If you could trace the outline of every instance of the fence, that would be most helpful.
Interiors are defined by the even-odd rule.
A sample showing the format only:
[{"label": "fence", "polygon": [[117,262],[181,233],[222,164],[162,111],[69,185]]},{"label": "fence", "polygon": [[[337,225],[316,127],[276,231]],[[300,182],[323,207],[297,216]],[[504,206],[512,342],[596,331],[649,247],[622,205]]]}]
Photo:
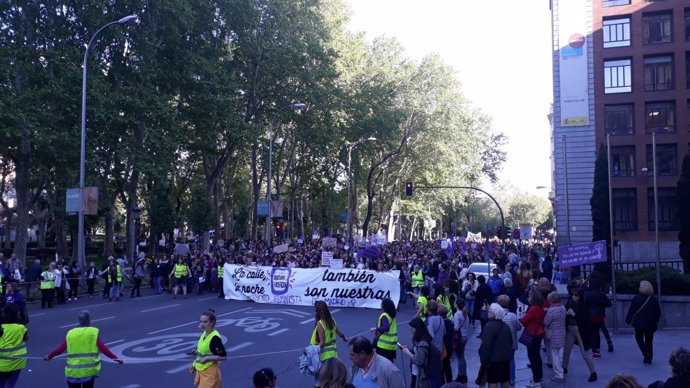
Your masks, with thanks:
[{"label": "fence", "polygon": [[[616,262],[615,267],[616,271],[631,271],[638,270],[644,268],[656,268],[656,261],[651,261],[639,262],[636,261],[632,262]],[[660,264],[667,267],[683,272],[684,267],[682,260],[668,260],[666,261],[661,261]],[[581,266],[581,274],[583,278],[589,277],[594,268],[594,264],[586,264]]]}]

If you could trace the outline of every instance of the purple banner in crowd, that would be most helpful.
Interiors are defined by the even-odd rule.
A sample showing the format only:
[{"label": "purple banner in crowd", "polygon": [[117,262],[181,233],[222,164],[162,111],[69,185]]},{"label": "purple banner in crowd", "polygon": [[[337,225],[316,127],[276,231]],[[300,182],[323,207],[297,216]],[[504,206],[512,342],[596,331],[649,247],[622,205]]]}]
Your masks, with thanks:
[{"label": "purple banner in crowd", "polygon": [[558,249],[559,263],[560,267],[571,267],[581,265],[607,261],[606,242],[605,240],[595,242],[565,246],[559,246]]}]

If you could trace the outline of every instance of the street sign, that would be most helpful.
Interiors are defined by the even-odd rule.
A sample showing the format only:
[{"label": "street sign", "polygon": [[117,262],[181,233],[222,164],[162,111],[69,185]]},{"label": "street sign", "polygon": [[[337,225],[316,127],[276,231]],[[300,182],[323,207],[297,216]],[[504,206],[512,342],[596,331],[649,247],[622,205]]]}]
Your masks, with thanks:
[{"label": "street sign", "polygon": [[72,189],[67,189],[66,194],[66,210],[65,210],[67,214],[75,214],[79,212],[81,203],[80,196],[80,188],[74,188]]}]

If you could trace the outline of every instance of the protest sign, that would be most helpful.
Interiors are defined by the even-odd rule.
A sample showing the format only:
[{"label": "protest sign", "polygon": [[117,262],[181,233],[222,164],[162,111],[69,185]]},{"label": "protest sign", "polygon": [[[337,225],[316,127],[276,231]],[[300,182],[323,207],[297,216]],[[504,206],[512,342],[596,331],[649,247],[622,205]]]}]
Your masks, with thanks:
[{"label": "protest sign", "polygon": [[559,267],[571,267],[586,264],[590,264],[599,262],[603,262],[607,260],[606,244],[606,240],[596,241],[597,242],[579,244],[567,246],[558,246]]},{"label": "protest sign", "polygon": [[331,252],[323,251],[321,255],[321,266],[325,266],[326,267],[330,266],[331,261],[333,258],[333,252]]},{"label": "protest sign", "polygon": [[243,266],[225,263],[223,283],[226,299],[241,300],[252,300],[259,303],[312,306],[316,300],[324,300],[329,306],[350,307],[359,307],[380,309],[382,298],[390,298],[397,305],[400,293],[399,271],[379,272],[367,270],[316,268],[299,268],[252,266]]}]

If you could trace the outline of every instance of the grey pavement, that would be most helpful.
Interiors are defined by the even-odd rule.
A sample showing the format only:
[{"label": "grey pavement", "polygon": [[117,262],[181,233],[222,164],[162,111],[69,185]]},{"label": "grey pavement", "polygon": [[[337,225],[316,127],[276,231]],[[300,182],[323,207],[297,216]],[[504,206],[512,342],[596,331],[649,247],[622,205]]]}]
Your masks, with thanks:
[{"label": "grey pavement", "polygon": [[[41,310],[39,305],[30,304],[31,322],[29,326],[28,365],[21,375],[17,387],[64,387],[64,356],[45,363],[40,359],[59,343],[69,329],[75,326],[78,311],[86,307],[92,312],[93,325],[100,328],[103,341],[125,361],[125,365],[117,365],[104,358],[101,376],[95,387],[127,388],[150,387],[192,387],[192,376],[187,370],[192,360],[183,353],[196,347],[200,331],[197,326],[200,314],[207,308],[214,308],[218,316],[218,329],[224,338],[230,357],[220,364],[225,387],[250,388],[252,374],[262,367],[272,367],[278,375],[278,385],[282,388],[307,388],[313,386],[313,379],[299,373],[297,360],[300,349],[307,345],[313,329],[313,307],[258,304],[251,302],[222,300],[211,294],[173,299],[167,294],[155,296],[150,289],[144,289],[142,298],[125,298],[119,303],[109,303],[99,297],[83,298],[53,309]],[[670,376],[668,357],[671,351],[681,345],[690,347],[688,331],[658,331],[655,341],[655,359],[653,365],[644,365],[630,331],[614,334],[615,353],[602,353],[602,359],[594,361],[600,378],[596,383],[587,383],[588,370],[575,348],[565,383],[551,383],[552,371],[545,370],[545,387],[602,387],[616,373],[633,374],[644,385]],[[371,337],[368,330],[375,325],[379,310],[330,307],[339,327],[349,337],[359,334]],[[400,343],[411,344],[408,322],[414,313],[413,304],[401,305],[398,317]],[[524,387],[531,378],[524,347],[520,346],[516,356],[518,387]],[[474,337],[469,340],[467,351],[468,371],[473,381],[479,366],[477,351],[480,340]],[[405,372],[405,380],[409,386],[409,362],[400,355],[395,364]],[[340,359],[349,365],[347,346],[339,339],[337,348]]]}]

